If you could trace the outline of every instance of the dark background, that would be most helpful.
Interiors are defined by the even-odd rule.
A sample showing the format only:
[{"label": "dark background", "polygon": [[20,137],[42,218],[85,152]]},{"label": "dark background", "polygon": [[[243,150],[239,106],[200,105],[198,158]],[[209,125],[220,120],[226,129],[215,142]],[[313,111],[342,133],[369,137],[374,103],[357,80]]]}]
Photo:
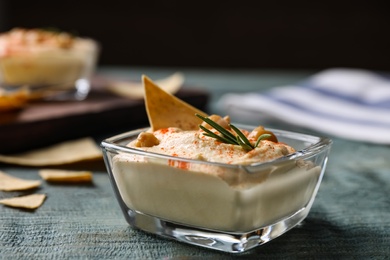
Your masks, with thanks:
[{"label": "dark background", "polygon": [[100,42],[102,49],[99,64],[105,65],[188,67],[255,68],[304,69],[320,69],[339,66],[386,70],[390,70],[390,15],[387,1],[293,1],[206,1],[202,0],[192,1],[167,0],[163,1],[129,1],[124,0],[92,1],[50,1],[0,0],[0,31],[6,31],[14,27],[56,27],[63,30],[75,32],[79,35],[92,37]]}]

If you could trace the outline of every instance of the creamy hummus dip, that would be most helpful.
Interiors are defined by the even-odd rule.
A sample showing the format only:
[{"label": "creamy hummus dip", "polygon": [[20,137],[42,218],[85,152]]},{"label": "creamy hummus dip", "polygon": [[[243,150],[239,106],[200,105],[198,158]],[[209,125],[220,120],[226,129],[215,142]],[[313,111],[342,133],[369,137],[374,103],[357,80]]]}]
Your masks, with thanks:
[{"label": "creamy hummus dip", "polygon": [[[286,144],[263,139],[257,148],[247,152],[240,146],[222,143],[213,138],[204,135],[202,130],[186,131],[176,128],[167,128],[151,132],[140,133],[136,139],[127,145],[132,148],[147,151],[147,155],[120,153],[114,156],[112,160],[112,172],[123,202],[128,208],[138,212],[176,223],[209,229],[230,232],[248,232],[269,225],[304,209],[313,200],[313,192],[319,182],[321,168],[308,161],[287,160],[263,165],[251,166],[250,163],[263,162],[279,158],[295,151]],[[178,159],[166,159],[155,156],[150,153],[166,154]],[[251,138],[251,133],[243,131]],[[195,161],[180,158],[197,159]]]},{"label": "creamy hummus dip", "polygon": [[76,80],[89,74],[95,65],[97,53],[97,46],[96,42],[90,39],[76,37],[64,32],[54,32],[38,29],[30,29],[16,28],[8,32],[0,34],[0,81],[4,84],[10,87],[24,85],[35,86],[72,85]]},{"label": "creamy hummus dip", "polygon": [[[203,130],[193,131],[184,131],[178,128],[171,127],[155,131],[153,134],[141,133],[137,140],[129,144],[129,147],[138,148],[146,151],[179,157],[220,163],[235,164],[248,164],[269,161],[289,154],[295,152],[294,148],[282,143],[276,143],[272,141],[266,140],[261,141],[257,147],[250,151],[244,150],[241,146],[223,143],[211,137],[205,136]],[[142,145],[142,139],[151,139],[155,140],[154,145],[148,147]]]}]

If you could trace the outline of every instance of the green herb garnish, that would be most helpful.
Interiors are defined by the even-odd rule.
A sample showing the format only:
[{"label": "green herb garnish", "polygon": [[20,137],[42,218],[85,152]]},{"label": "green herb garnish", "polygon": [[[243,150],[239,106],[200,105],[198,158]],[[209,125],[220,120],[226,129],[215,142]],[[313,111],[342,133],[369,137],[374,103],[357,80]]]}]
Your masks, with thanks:
[{"label": "green herb garnish", "polygon": [[202,116],[198,114],[194,114],[199,118],[211,126],[221,134],[221,135],[216,134],[201,125],[198,126],[205,132],[204,135],[214,138],[222,142],[235,145],[239,145],[245,150],[249,151],[257,147],[261,140],[271,137],[271,134],[263,134],[259,137],[254,145],[252,145],[245,135],[235,126],[231,124],[228,124],[237,135],[235,136],[230,132],[226,129],[214,121],[208,118]]}]

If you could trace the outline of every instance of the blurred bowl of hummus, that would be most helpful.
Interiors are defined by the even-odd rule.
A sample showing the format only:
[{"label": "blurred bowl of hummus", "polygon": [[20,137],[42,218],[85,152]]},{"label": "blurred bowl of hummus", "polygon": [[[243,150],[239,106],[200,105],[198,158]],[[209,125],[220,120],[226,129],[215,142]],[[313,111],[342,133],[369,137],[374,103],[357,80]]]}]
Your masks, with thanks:
[{"label": "blurred bowl of hummus", "polygon": [[13,92],[22,89],[28,89],[32,98],[46,98],[59,97],[63,94],[67,94],[72,93],[72,97],[82,100],[88,95],[90,88],[90,79],[95,70],[99,52],[99,45],[95,40],[88,38],[78,37],[66,32],[33,28],[35,29],[15,28],[11,30],[0,34],[0,85],[3,91]]}]

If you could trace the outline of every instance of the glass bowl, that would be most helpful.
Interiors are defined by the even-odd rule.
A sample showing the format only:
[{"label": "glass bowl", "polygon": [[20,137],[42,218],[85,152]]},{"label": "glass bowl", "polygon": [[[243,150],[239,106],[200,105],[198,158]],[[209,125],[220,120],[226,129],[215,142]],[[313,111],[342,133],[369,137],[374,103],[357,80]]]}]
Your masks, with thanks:
[{"label": "glass bowl", "polygon": [[100,49],[98,42],[90,38],[74,37],[66,33],[61,33],[53,32],[37,29],[30,29],[16,28],[6,33],[0,34],[0,89],[5,94],[27,89],[31,99],[65,99],[64,97],[81,100],[85,98],[90,90],[90,83],[91,77],[95,70]]},{"label": "glass bowl", "polygon": [[[299,224],[308,214],[318,191],[325,169],[332,141],[328,138],[309,135],[274,129],[269,129],[277,136],[278,140],[295,148],[297,152],[281,158],[266,162],[247,165],[234,165],[179,158],[130,148],[125,145],[137,138],[139,133],[148,130],[144,128],[128,132],[103,140],[101,144],[105,162],[115,194],[127,222],[132,226],[148,232],[191,244],[232,253],[243,252],[272,240]],[[240,128],[250,130],[255,127],[236,124]]]}]

